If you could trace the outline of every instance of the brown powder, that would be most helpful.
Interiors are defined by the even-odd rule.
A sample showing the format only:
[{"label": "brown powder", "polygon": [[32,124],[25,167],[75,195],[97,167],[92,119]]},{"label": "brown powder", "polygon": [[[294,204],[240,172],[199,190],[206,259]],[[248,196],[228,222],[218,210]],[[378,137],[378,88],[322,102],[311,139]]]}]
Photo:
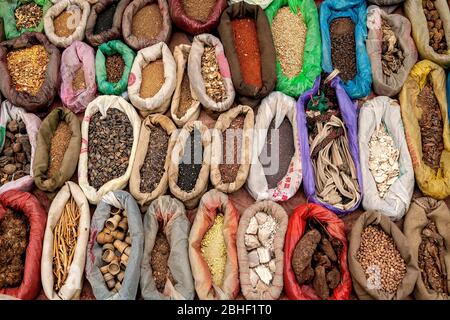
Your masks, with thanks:
[{"label": "brown powder", "polygon": [[50,152],[49,167],[47,173],[47,177],[52,177],[59,171],[66,151],[70,142],[71,136],[72,136],[72,132],[69,126],[66,121],[61,121],[58,125],[51,140]]},{"label": "brown powder", "polygon": [[[221,174],[222,181],[225,183],[231,183],[235,181],[238,172],[240,167],[242,146],[243,132],[242,130],[244,126],[245,116],[241,114],[234,119],[232,121],[230,125],[226,130],[222,132],[222,142],[223,140],[222,151],[223,163],[219,165],[219,169]],[[228,154],[228,147],[233,153]],[[232,139],[227,140],[227,136]]]},{"label": "brown powder", "polygon": [[155,38],[159,33],[161,31],[163,22],[161,13],[159,7],[156,3],[152,3],[154,4],[147,5],[142,8],[133,16],[132,23],[131,27],[133,35],[140,39],[151,40]]},{"label": "brown powder", "polygon": [[179,118],[183,117],[191,106],[193,101],[191,94],[190,87],[190,83],[188,75],[186,70],[185,70],[181,84],[180,99],[179,106],[176,112],[176,116]]},{"label": "brown powder", "polygon": [[142,69],[142,81],[139,94],[141,98],[149,98],[154,96],[161,88],[164,83],[164,65],[162,59],[158,59],[150,63]]},{"label": "brown powder", "polygon": [[86,85],[84,75],[84,71],[82,67],[80,67],[75,73],[72,83],[72,87],[74,91],[77,91],[86,89]]},{"label": "brown powder", "polygon": [[184,10],[187,16],[195,20],[199,21],[203,23],[207,22],[212,10],[216,4],[216,0],[183,0],[182,2]]},{"label": "brown powder", "polygon": [[59,16],[55,18],[53,22],[54,26],[54,30],[55,34],[59,37],[67,37],[71,35],[75,30],[77,26],[80,21],[76,18],[76,15],[72,12],[68,10],[64,10]]}]

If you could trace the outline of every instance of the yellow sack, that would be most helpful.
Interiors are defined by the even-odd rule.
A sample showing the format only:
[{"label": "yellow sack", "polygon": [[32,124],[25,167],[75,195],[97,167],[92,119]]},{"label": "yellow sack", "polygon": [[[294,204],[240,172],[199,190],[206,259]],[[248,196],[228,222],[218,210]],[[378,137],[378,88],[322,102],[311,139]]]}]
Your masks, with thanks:
[{"label": "yellow sack", "polygon": [[[400,94],[400,100],[402,117],[404,125],[406,139],[413,164],[416,180],[419,187],[423,193],[437,199],[443,199],[450,196],[450,129],[448,119],[447,102],[446,98],[445,75],[444,69],[438,65],[428,60],[422,60],[413,67],[404,85]],[[440,164],[440,168],[436,171],[424,163],[423,159],[421,133],[419,123],[422,116],[422,109],[416,106],[418,96],[425,84],[428,75],[430,75],[433,89],[441,110],[443,126],[443,135],[444,149],[441,155]]]}]

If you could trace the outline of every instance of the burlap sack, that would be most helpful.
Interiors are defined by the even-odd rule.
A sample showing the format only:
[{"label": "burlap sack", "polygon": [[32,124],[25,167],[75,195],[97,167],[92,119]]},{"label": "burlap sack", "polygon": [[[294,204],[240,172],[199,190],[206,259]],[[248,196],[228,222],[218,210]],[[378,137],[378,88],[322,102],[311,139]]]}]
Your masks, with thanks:
[{"label": "burlap sack", "polygon": [[[395,96],[399,93],[411,69],[417,61],[417,50],[411,35],[411,24],[408,19],[401,15],[397,14],[388,14],[380,8],[373,5],[368,8],[367,20],[368,36],[366,43],[367,52],[371,63],[374,90],[377,95]],[[381,56],[382,52],[383,34],[381,27],[383,19],[391,26],[397,39],[399,47],[402,51],[404,58],[402,65],[398,72],[390,76],[385,75],[383,72]]]},{"label": "burlap sack", "polygon": [[[44,238],[41,265],[41,281],[44,292],[47,298],[51,300],[78,300],[82,291],[84,278],[83,275],[86,257],[86,251],[89,237],[90,219],[91,218],[88,201],[78,185],[69,180],[61,189],[53,200],[49,209]],[[53,231],[58,223],[64,210],[66,204],[72,196],[79,209],[80,215],[78,227],[78,236],[75,248],[73,260],[69,268],[69,272],[65,283],[57,293],[54,289],[53,261],[54,241],[54,236]]]},{"label": "burlap sack", "polygon": [[[364,300],[405,300],[412,293],[419,273],[416,260],[415,260],[410,246],[406,237],[396,225],[385,215],[380,212],[374,211],[367,211],[360,216],[353,226],[349,238],[348,263],[352,278],[354,289],[359,299]],[[359,249],[361,241],[361,235],[364,229],[370,225],[377,225],[382,228],[384,232],[391,236],[407,266],[406,273],[398,289],[394,294],[390,294],[378,289],[367,288],[368,281],[365,273],[357,259],[357,253]]]},{"label": "burlap sack", "polygon": [[[270,26],[266,15],[261,7],[257,5],[249,4],[245,2],[241,2],[230,5],[223,13],[218,29],[228,61],[230,66],[233,84],[237,93],[240,103],[251,106],[255,106],[259,104],[260,100],[273,91],[277,80],[276,69],[276,54]],[[245,82],[241,72],[240,63],[235,45],[233,28],[231,22],[235,19],[242,19],[249,18],[255,21],[260,54],[261,69],[262,87],[258,88]]]},{"label": "burlap sack", "polygon": [[[184,205],[176,199],[166,195],[160,197],[152,202],[147,212],[144,217],[144,252],[141,265],[141,271],[140,284],[142,297],[147,300],[192,300],[195,294],[194,285],[188,254],[188,239],[190,228],[190,223],[186,215]],[[151,255],[158,230],[164,233],[170,245],[170,252],[168,260],[168,268],[175,282],[171,282],[170,277],[166,281],[165,287],[162,293],[157,290],[152,273],[151,262]]]},{"label": "burlap sack", "polygon": [[439,201],[429,197],[424,197],[420,198],[416,198],[412,203],[404,222],[404,232],[412,251],[412,255],[414,260],[418,261],[419,249],[422,239],[421,235],[424,228],[430,221],[434,221],[439,233],[443,238],[444,244],[446,249],[444,258],[447,274],[447,290],[446,294],[439,293],[426,287],[423,280],[421,271],[419,273],[414,292],[415,298],[421,300],[450,300],[450,275],[448,271],[450,268],[450,231],[448,227],[450,224],[450,210],[444,201]]},{"label": "burlap sack", "polygon": [[[254,114],[252,108],[244,105],[240,105],[220,115],[216,123],[212,134],[211,169],[210,178],[214,187],[220,191],[226,193],[232,193],[238,190],[243,186],[247,179],[251,162],[253,139]],[[226,183],[222,181],[222,177],[219,166],[223,163],[223,152],[229,152],[223,148],[222,133],[228,129],[232,121],[241,114],[245,116],[244,125],[242,132],[242,144],[238,146],[240,153],[238,156],[237,160],[240,165],[238,172],[234,181],[230,183]],[[227,147],[230,148],[230,152],[233,152],[234,144],[234,137],[231,142],[227,143]],[[231,138],[235,134],[233,133],[229,132]],[[235,162],[230,158],[231,164]],[[231,153],[229,157],[233,155]]]},{"label": "burlap sack", "polygon": [[[165,113],[169,107],[172,95],[175,89],[176,83],[176,65],[171,52],[167,45],[163,42],[160,42],[149,47],[143,49],[138,52],[132,66],[128,81],[128,95],[131,102],[136,108],[140,110],[141,114],[146,115],[150,113]],[[145,99],[140,96],[140,90],[142,82],[142,69],[152,62],[159,59],[162,59],[164,66],[164,83],[158,92],[153,96]]]},{"label": "burlap sack", "polygon": [[[144,119],[141,126],[139,138],[139,144],[140,148],[137,149],[134,163],[130,178],[129,187],[131,193],[139,205],[145,209],[150,203],[152,201],[160,196],[165,194],[168,188],[168,174],[171,156],[176,136],[176,128],[172,121],[167,116],[156,114],[158,115],[151,115]],[[150,132],[156,125],[160,125],[167,133],[170,137],[166,155],[164,167],[165,171],[156,188],[150,193],[141,192],[140,188],[141,180],[141,176],[140,172],[145,160],[148,149]]]},{"label": "burlap sack", "polygon": [[[33,170],[35,183],[38,188],[44,191],[52,192],[61,186],[72,177],[76,169],[81,146],[81,137],[80,122],[76,115],[66,108],[62,107],[58,107],[51,112],[43,121],[40,127],[37,139],[37,145]],[[60,167],[57,173],[51,177],[46,175],[49,168],[50,158],[50,153],[51,141],[58,126],[61,121],[65,121],[69,125],[72,135]]]},{"label": "burlap sack", "polygon": [[[87,254],[85,270],[87,279],[91,285],[94,295],[97,300],[135,300],[137,294],[140,276],[140,270],[143,252],[144,242],[144,234],[141,214],[137,204],[131,195],[124,191],[112,191],[103,196],[92,217],[90,231],[89,242],[87,248]],[[104,227],[104,223],[110,216],[112,208],[117,208],[122,209],[127,212],[128,225],[131,241],[131,249],[121,289],[115,293],[109,290],[104,280],[100,267],[104,265],[102,258],[103,247],[96,242],[97,235]]]},{"label": "burlap sack", "polygon": [[[421,58],[424,59],[430,60],[444,67],[450,67],[450,53],[447,49],[447,54],[438,54],[429,44],[429,34],[426,17],[423,11],[422,0],[405,0],[404,7],[405,16],[412,22],[412,34],[419,53]],[[443,23],[443,27],[445,34],[445,38],[448,44],[450,37],[450,12],[447,0],[438,0],[433,1]]]},{"label": "burlap sack", "polygon": [[[172,24],[170,18],[168,5],[166,0],[133,0],[126,8],[123,14],[122,23],[122,31],[123,37],[126,43],[133,49],[138,50],[151,46],[160,42],[168,42],[170,38],[172,29]],[[157,3],[162,17],[162,26],[160,32],[156,36],[156,37],[150,40],[139,38],[132,34],[132,21],[135,15],[139,10],[145,6],[153,3]]]},{"label": "burlap sack", "polygon": [[[228,196],[214,189],[212,189],[203,196],[200,202],[189,236],[189,257],[191,264],[192,273],[194,277],[195,287],[199,299],[204,300],[234,300],[239,292],[238,263],[236,245],[236,235],[238,227],[239,217],[239,213]],[[220,212],[224,215],[223,232],[227,253],[227,259],[225,267],[223,284],[219,287],[213,284],[211,274],[208,266],[201,253],[201,242],[204,236],[214,223],[215,216]]]},{"label": "burlap sack", "polygon": [[190,93],[192,100],[191,106],[189,108],[182,117],[177,117],[177,112],[180,106],[181,94],[181,85],[184,77],[188,77],[187,69],[188,57],[190,52],[191,46],[185,44],[181,44],[176,46],[173,54],[176,65],[176,85],[170,108],[171,116],[175,124],[179,127],[184,126],[187,122],[197,120],[200,114],[201,108],[200,102],[198,100],[196,95],[192,89],[191,83],[189,86],[190,88]]},{"label": "burlap sack", "polygon": [[[247,189],[254,199],[258,201],[263,200],[282,201],[286,201],[295,195],[301,183],[302,177],[302,170],[297,130],[296,103],[294,99],[280,92],[274,92],[264,99],[259,107],[255,121],[252,151],[252,159],[247,182]],[[265,145],[271,121],[275,118],[275,130],[280,126],[286,116],[292,125],[295,151],[288,170],[285,176],[278,184],[276,188],[269,189],[262,164],[259,159],[259,157]],[[279,148],[283,142],[278,140],[274,146]]]},{"label": "burlap sack", "polygon": [[[188,67],[188,73],[192,89],[200,102],[204,108],[214,112],[222,112],[228,110],[234,102],[235,94],[229,66],[222,44],[218,38],[210,34],[202,34],[195,37],[194,38],[189,56]],[[204,80],[201,73],[201,59],[206,45],[215,47],[216,58],[218,63],[221,75],[223,78],[227,95],[225,100],[220,102],[215,102],[206,92]]]},{"label": "burlap sack", "polygon": [[[208,128],[200,121],[195,121],[191,122],[188,122],[178,134],[172,153],[169,169],[169,185],[171,193],[185,205],[189,209],[196,207],[204,193],[206,192],[208,186],[209,178],[211,154],[211,135]],[[193,189],[189,192],[182,190],[177,183],[178,181],[179,165],[183,158],[186,141],[190,138],[190,134],[195,127],[199,131],[201,135],[203,151],[202,166],[195,185]]]},{"label": "burlap sack", "polygon": [[[364,197],[363,196],[362,203],[365,210],[375,210],[380,211],[387,215],[394,220],[401,219],[408,210],[411,199],[414,189],[414,172],[404,132],[403,123],[401,117],[399,104],[396,101],[386,97],[379,96],[366,102],[360,110],[359,119],[359,130],[358,134],[360,163],[363,181],[362,185]],[[399,150],[399,157],[398,161],[400,174],[396,180],[390,187],[383,198],[380,197],[374,177],[369,168],[369,161],[370,155],[369,142],[374,132],[378,129],[380,125],[384,125],[388,133],[393,139],[395,148]]]},{"label": "burlap sack", "polygon": [[[78,40],[82,41],[84,39],[86,23],[90,12],[90,4],[84,0],[62,0],[52,6],[46,13],[44,17],[44,27],[45,33],[50,41],[55,45],[61,48],[68,47],[73,41]],[[79,19],[68,19],[67,23],[71,28],[75,27],[75,31],[68,37],[61,37],[55,34],[53,20],[66,10],[77,6],[74,16],[79,14]]]},{"label": "burlap sack", "polygon": [[[240,218],[237,236],[237,250],[238,256],[240,281],[242,293],[247,300],[277,300],[282,292],[283,288],[284,241],[288,223],[288,216],[286,212],[281,206],[274,202],[270,201],[261,201],[254,204],[246,209]],[[276,270],[270,286],[264,286],[264,290],[253,287],[250,280],[250,273],[249,260],[244,238],[251,218],[259,212],[262,212],[271,216],[277,221],[278,227],[274,237],[273,249],[276,266]]]},{"label": "burlap sack", "polygon": [[34,185],[34,176],[33,169],[37,145],[37,138],[41,121],[35,114],[25,112],[22,108],[16,107],[6,100],[1,104],[0,113],[0,153],[4,148],[6,127],[8,122],[14,119],[16,120],[21,119],[25,124],[31,147],[30,174],[13,181],[7,182],[0,186],[0,194],[10,190],[30,191]]},{"label": "burlap sack", "polygon": [[[95,47],[99,46],[103,43],[116,39],[120,39],[122,34],[121,30],[122,22],[122,18],[125,8],[127,7],[131,0],[100,0],[92,6],[89,16],[87,20],[85,33],[86,37],[86,41],[91,45]],[[117,4],[117,6],[114,14],[111,28],[100,33],[94,35],[94,31],[97,21],[98,15],[106,9],[113,4]]]},{"label": "burlap sack", "polygon": [[[43,33],[27,32],[19,37],[11,40],[0,43],[0,80],[0,88],[2,95],[14,105],[23,108],[28,112],[34,112],[44,111],[51,105],[59,87],[59,79],[60,53],[58,49],[48,41],[47,37]],[[8,52],[18,49],[28,48],[34,45],[43,45],[47,51],[49,61],[47,65],[45,81],[36,95],[32,95],[25,92],[17,92],[8,71],[6,59]]]},{"label": "burlap sack", "polygon": [[[445,71],[438,65],[428,60],[424,60],[419,62],[414,66],[403,87],[399,97],[406,139],[411,157],[415,175],[416,182],[423,193],[436,199],[444,199],[450,195],[450,125],[448,120],[448,112],[446,96]],[[416,105],[418,96],[425,84],[428,76],[430,77],[434,93],[441,109],[443,128],[443,136],[444,150],[442,151],[439,171],[435,170],[430,167],[423,161],[423,157],[421,133],[419,122],[422,116],[422,108]]]},{"label": "burlap sack", "polygon": [[[122,98],[118,96],[106,96],[99,96],[88,105],[81,126],[82,142],[78,166],[78,182],[90,203],[96,204],[100,201],[102,197],[110,191],[119,190],[125,188],[131,175],[132,168],[138,144],[139,134],[141,125],[141,121],[138,114],[132,106]],[[127,115],[133,127],[133,142],[127,169],[124,175],[118,178],[110,180],[97,190],[93,186],[89,185],[88,176],[88,148],[89,142],[88,138],[89,124],[92,117],[96,112],[100,112],[102,115],[106,115],[108,108],[115,108]]]}]

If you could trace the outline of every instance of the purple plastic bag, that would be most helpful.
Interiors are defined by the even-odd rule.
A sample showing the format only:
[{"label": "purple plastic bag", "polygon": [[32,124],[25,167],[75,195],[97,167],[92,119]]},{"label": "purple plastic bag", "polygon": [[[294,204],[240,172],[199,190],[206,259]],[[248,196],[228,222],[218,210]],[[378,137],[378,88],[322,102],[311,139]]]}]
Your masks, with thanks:
[{"label": "purple plastic bag", "polygon": [[[321,77],[319,76],[315,81],[313,88],[307,91],[301,95],[297,103],[297,120],[298,132],[301,150],[301,157],[303,172],[303,185],[305,196],[308,202],[316,203],[321,205],[337,214],[346,214],[352,212],[358,208],[360,201],[350,210],[343,210],[318,200],[316,196],[315,179],[315,175],[310,156],[310,148],[308,140],[308,132],[306,120],[305,108],[311,97],[317,94],[320,85]],[[357,178],[362,199],[362,178],[359,157],[358,137],[357,128],[357,105],[352,102],[342,86],[340,78],[337,75],[331,82],[331,87],[335,89],[338,102],[342,117],[343,122],[346,126],[349,143],[349,148],[356,170]]]}]

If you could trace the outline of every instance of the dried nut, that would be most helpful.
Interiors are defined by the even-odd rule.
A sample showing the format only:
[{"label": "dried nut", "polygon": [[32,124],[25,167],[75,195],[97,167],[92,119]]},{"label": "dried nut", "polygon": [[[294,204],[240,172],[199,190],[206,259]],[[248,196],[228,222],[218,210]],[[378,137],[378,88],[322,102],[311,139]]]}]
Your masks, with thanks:
[{"label": "dried nut", "polygon": [[108,219],[105,223],[106,228],[107,228],[112,231],[116,229],[121,219],[121,216],[119,215],[114,215],[114,216]]},{"label": "dried nut", "polygon": [[102,260],[107,263],[111,263],[109,262],[113,261],[116,256],[113,250],[111,250],[107,249],[109,250],[105,250],[102,255]]},{"label": "dried nut", "polygon": [[113,236],[111,234],[103,233],[105,232],[100,232],[97,236],[97,242],[101,245],[103,245],[107,243],[112,243],[114,240]]}]

